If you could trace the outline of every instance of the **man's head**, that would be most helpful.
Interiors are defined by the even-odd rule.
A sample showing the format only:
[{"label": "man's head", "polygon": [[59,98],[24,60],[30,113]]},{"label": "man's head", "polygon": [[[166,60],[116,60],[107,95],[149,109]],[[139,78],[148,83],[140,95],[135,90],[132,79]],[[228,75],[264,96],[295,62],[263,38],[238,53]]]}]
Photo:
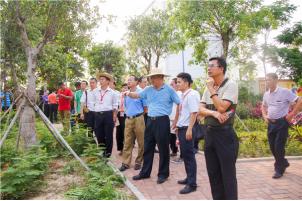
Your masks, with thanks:
[{"label": "man's head", "polygon": [[227,65],[225,59],[221,57],[213,57],[209,59],[208,70],[208,74],[209,76],[214,78],[215,77],[220,76],[225,74],[227,69]]},{"label": "man's head", "polygon": [[148,81],[146,77],[143,76],[139,78],[138,81],[139,87],[143,89],[148,85]]},{"label": "man's head", "polygon": [[89,81],[90,88],[93,90],[94,89],[97,87],[97,79],[93,77],[94,78],[90,78]]},{"label": "man's head", "polygon": [[76,90],[80,90],[81,88],[81,82],[75,82],[75,84]]},{"label": "man's head", "polygon": [[190,74],[186,73],[182,72],[184,73],[179,73],[177,76],[177,88],[181,91],[183,92],[189,88],[190,88],[190,87],[193,82],[192,78]]},{"label": "man's head", "polygon": [[100,76],[99,79],[100,85],[103,87],[109,86],[110,82],[110,79],[104,76]]},{"label": "man's head", "polygon": [[177,78],[173,78],[170,82],[170,86],[176,91],[177,91]]},{"label": "man's head", "polygon": [[154,75],[150,77],[151,83],[155,88],[161,87],[164,83],[164,75]]},{"label": "man's head", "polygon": [[111,89],[115,90],[116,86],[116,82],[113,80],[111,80],[110,83],[110,85],[109,85]]},{"label": "man's head", "polygon": [[88,84],[89,83],[85,80],[83,80],[82,79],[81,84],[80,86],[81,90],[85,90]]},{"label": "man's head", "polygon": [[138,78],[136,76],[132,75],[130,75],[127,82],[128,87],[131,88],[136,87],[138,82]]},{"label": "man's head", "polygon": [[269,73],[267,74],[266,75],[266,79],[268,88],[273,89],[277,87],[278,79],[278,75],[275,73]]},{"label": "man's head", "polygon": [[58,85],[60,89],[65,89],[66,87],[65,83],[63,82],[59,82]]},{"label": "man's head", "polygon": [[126,83],[122,84],[122,87],[121,92],[129,91],[128,90],[128,85],[129,84]]}]

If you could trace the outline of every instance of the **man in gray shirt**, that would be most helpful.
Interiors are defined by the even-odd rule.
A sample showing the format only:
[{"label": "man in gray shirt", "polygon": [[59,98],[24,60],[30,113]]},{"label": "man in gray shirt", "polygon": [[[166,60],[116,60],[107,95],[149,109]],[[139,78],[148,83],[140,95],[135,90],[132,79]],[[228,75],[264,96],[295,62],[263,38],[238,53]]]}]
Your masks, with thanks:
[{"label": "man in gray shirt", "polygon": [[[287,140],[288,134],[289,123],[292,119],[295,114],[300,110],[301,100],[299,97],[292,93],[290,90],[277,86],[278,80],[278,75],[274,73],[270,73],[266,75],[267,79],[267,83],[269,90],[265,92],[263,99],[262,110],[262,114],[264,119],[268,124],[268,139],[271,151],[275,159],[275,174],[271,177],[276,179],[282,177],[285,170],[290,165],[285,157],[285,145]],[[291,105],[294,105],[292,112],[288,113]],[[298,105],[296,103],[299,101]]]}]

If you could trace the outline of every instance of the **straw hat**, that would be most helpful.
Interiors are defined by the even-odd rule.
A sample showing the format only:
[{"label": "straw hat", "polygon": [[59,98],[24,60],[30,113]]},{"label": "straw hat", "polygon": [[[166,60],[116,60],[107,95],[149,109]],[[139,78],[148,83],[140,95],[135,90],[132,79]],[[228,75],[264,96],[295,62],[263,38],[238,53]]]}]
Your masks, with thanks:
[{"label": "straw hat", "polygon": [[169,75],[164,74],[162,70],[158,68],[152,68],[150,74],[147,75],[147,77],[155,76],[156,75],[162,75],[166,77],[167,77],[171,76]]},{"label": "straw hat", "polygon": [[109,73],[103,72],[97,72],[96,76],[98,80],[99,79],[101,78],[99,77],[104,77],[109,79],[111,82],[113,79],[113,78]]}]

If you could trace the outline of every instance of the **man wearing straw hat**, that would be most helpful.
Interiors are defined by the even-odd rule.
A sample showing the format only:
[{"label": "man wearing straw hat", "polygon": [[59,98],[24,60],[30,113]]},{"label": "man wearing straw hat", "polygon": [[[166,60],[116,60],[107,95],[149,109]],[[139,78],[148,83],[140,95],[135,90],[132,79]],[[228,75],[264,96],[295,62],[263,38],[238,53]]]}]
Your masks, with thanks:
[{"label": "man wearing straw hat", "polygon": [[116,121],[117,117],[117,112],[118,104],[116,94],[109,86],[110,81],[113,79],[111,75],[107,73],[97,73],[97,77],[100,83],[100,89],[93,91],[93,97],[95,104],[95,134],[97,138],[98,142],[101,146],[105,147],[103,154],[104,157],[110,157],[112,152],[113,140],[113,133],[114,125]]},{"label": "man wearing straw hat", "polygon": [[[146,100],[148,107],[148,115],[144,137],[144,157],[143,166],[139,174],[133,177],[134,180],[138,180],[151,177],[150,176],[152,169],[154,154],[155,145],[157,145],[159,150],[159,165],[158,178],[157,183],[160,184],[166,181],[169,176],[169,158],[170,160],[169,151],[170,123],[169,116],[172,111],[173,103],[179,104],[180,102],[179,98],[176,92],[169,86],[164,83],[164,78],[166,75],[159,68],[153,68],[148,76],[151,80],[152,86],[149,86],[139,93],[127,91],[123,94],[132,98],[141,98]],[[177,119],[174,121],[177,122]],[[178,112],[178,105],[177,110]]]}]

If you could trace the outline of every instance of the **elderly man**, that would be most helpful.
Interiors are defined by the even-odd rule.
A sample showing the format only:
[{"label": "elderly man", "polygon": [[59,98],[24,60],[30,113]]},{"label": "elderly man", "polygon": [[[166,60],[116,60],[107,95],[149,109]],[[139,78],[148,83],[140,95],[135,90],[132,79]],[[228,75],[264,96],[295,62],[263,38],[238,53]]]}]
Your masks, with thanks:
[{"label": "elderly man", "polygon": [[[148,86],[142,91],[138,93],[136,92],[125,92],[125,96],[126,95],[132,98],[141,98],[147,100],[148,110],[148,115],[146,127],[144,137],[144,157],[143,166],[139,174],[133,177],[134,180],[138,180],[151,177],[150,176],[152,169],[154,154],[155,145],[157,145],[159,150],[159,165],[158,178],[157,183],[160,184],[166,181],[169,176],[169,162],[170,158],[169,151],[170,124],[169,115],[171,114],[172,110],[173,103],[179,104],[180,100],[176,92],[169,86],[164,83],[164,77],[166,76],[159,68],[154,68],[148,76],[151,80],[152,86]],[[177,120],[176,118],[173,124],[176,124]],[[177,111],[178,113],[178,106]]]},{"label": "elderly man", "polygon": [[[276,179],[282,177],[284,173],[286,168],[290,166],[285,156],[285,145],[287,140],[288,134],[289,123],[301,108],[301,97],[298,104],[297,104],[299,97],[290,91],[290,90],[277,86],[278,80],[278,75],[274,73],[270,73],[266,75],[267,79],[267,83],[269,90],[265,92],[263,99],[262,110],[262,114],[264,119],[268,124],[268,139],[271,151],[275,159],[275,172],[272,178]],[[291,104],[295,104],[295,105],[291,113],[288,113]]]}]

